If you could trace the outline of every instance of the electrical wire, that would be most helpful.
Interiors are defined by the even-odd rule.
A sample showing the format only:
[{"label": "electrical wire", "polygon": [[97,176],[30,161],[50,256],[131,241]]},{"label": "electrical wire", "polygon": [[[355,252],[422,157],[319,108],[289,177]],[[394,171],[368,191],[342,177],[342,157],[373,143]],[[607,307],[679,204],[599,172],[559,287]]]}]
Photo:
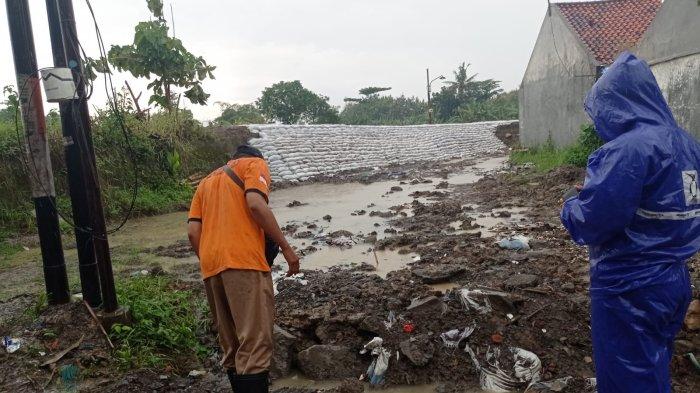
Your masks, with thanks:
[{"label": "electrical wire", "polygon": [[[103,236],[94,233],[94,228],[76,226],[74,221],[61,211],[53,200],[49,199],[52,207],[63,220],[75,230],[90,233],[92,237],[102,240],[106,240],[106,235],[112,234],[123,228],[133,213],[138,194],[139,182],[139,168],[131,142],[131,138],[116,99],[117,94],[112,81],[109,65],[106,61],[107,53],[97,21],[90,0],[85,0],[92,16],[101,60],[105,67],[104,78],[105,90],[109,106],[117,119],[126,144],[134,175],[133,190],[130,206],[125,215],[117,227],[107,231]],[[82,156],[88,160],[84,163],[97,183],[99,177],[96,163],[93,159],[93,151],[81,119],[81,102],[88,100],[94,92],[94,87],[89,78],[85,78],[83,72],[77,72],[78,84],[82,83],[88,91],[84,96],[72,101],[71,113],[75,124],[80,128],[80,137],[75,141]],[[22,146],[19,123],[19,104],[15,109],[15,126],[18,143],[29,152],[34,171],[32,171],[26,156],[22,154],[22,160],[29,173],[32,175],[44,194],[48,196],[52,194],[48,191],[39,177],[39,173],[30,140],[25,138],[26,144]],[[20,97],[32,76],[38,79],[40,72],[47,68],[43,68],[36,71],[25,79],[18,93]],[[36,89],[40,88],[38,83],[30,92],[24,113],[30,112]],[[82,55],[81,61],[85,64],[88,58],[84,49],[77,39],[70,37],[75,40],[72,44],[78,46]]]}]

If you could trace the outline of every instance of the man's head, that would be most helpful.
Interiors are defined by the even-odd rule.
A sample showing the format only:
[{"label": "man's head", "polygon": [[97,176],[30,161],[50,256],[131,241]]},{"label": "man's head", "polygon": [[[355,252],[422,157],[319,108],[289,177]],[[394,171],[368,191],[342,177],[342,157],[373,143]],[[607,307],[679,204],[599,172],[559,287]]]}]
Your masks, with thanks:
[{"label": "man's head", "polygon": [[657,126],[675,127],[676,123],[651,70],[646,63],[629,52],[624,52],[607,70],[595,84],[589,93],[585,101],[585,109],[595,124],[596,130],[599,135],[604,141],[608,142],[633,129],[639,124],[643,123],[648,125]]},{"label": "man's head", "polygon": [[258,149],[247,144],[243,144],[238,146],[233,156],[233,159],[248,157],[253,157],[257,158],[264,159],[262,152]]}]

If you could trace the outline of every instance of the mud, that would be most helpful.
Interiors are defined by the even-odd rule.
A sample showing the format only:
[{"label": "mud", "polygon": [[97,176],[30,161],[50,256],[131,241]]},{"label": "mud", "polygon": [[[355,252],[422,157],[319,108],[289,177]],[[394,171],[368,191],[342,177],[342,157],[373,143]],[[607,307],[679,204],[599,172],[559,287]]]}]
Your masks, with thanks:
[{"label": "mud", "polygon": [[[303,258],[304,282],[287,280],[277,283],[277,324],[288,333],[282,374],[273,386],[280,392],[361,392],[369,386],[340,380],[348,375],[356,379],[366,372],[372,356],[358,353],[375,335],[384,338],[384,347],[393,353],[385,379],[389,392],[477,392],[480,379],[465,348],[466,343],[481,360],[490,348],[518,347],[535,353],[541,361],[543,381],[572,376],[574,381],[564,392],[580,392],[594,372],[589,322],[587,250],[573,244],[558,221],[559,198],[572,184],[580,183],[584,171],[565,167],[543,175],[524,168],[498,169],[505,162],[502,158],[479,163],[458,163],[453,170],[431,167],[397,176],[386,171],[376,183],[313,184],[275,191],[271,202],[287,234],[310,233],[293,240],[297,249],[316,248]],[[117,371],[104,338],[79,304],[47,309],[36,319],[22,316],[34,299],[22,295],[0,304],[0,334],[27,338],[27,347],[12,355],[0,350],[0,386],[9,386],[11,391],[30,392],[64,388],[50,369],[37,368],[43,351],[49,356],[86,334],[83,343],[58,363],[77,364],[81,368],[80,391],[198,391],[221,392],[230,390],[225,376],[216,364],[217,354],[203,360],[180,358],[176,369]],[[183,288],[193,288],[202,296],[196,261],[184,242],[183,213],[129,224],[140,231],[137,239],[115,238],[117,250],[130,249],[141,243],[137,259],[121,269],[119,280],[156,262]],[[675,356],[672,371],[675,392],[688,393],[700,390],[700,378],[686,357]],[[335,348],[324,362],[311,364],[327,380],[313,381],[300,374],[300,353],[316,346]],[[511,234],[530,237],[530,251],[503,251],[494,242]],[[684,329],[675,342],[681,353],[700,352],[700,332]],[[477,301],[488,298],[492,311],[467,308],[460,294],[462,289],[486,291]],[[440,338],[441,333],[474,326],[474,332],[457,346],[449,349]],[[699,259],[690,261],[696,299],[700,297]],[[213,351],[217,350],[214,335],[209,333],[200,338]],[[343,370],[333,368],[335,354],[342,357]],[[203,377],[187,377],[190,370],[207,370]],[[349,248],[332,242],[342,238],[354,242]],[[383,218],[370,212],[392,212]],[[181,225],[177,233],[171,226]],[[392,187],[403,188],[390,193]]]}]

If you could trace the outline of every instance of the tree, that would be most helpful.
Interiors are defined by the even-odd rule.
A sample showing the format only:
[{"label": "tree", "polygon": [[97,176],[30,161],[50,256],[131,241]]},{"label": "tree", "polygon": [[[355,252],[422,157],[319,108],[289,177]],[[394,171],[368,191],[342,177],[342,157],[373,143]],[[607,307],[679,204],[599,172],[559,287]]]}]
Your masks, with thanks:
[{"label": "tree", "polygon": [[218,125],[229,125],[252,124],[260,124],[265,123],[265,119],[257,107],[252,104],[238,104],[218,103],[222,109],[221,115],[214,120],[214,123]]},{"label": "tree", "polygon": [[264,89],[261,96],[256,102],[257,107],[266,119],[287,124],[305,123],[310,124],[332,124],[338,122],[338,109],[328,104],[329,98],[315,93],[303,87],[299,80],[287,82],[282,81]]},{"label": "tree", "polygon": [[459,107],[455,116],[448,121],[471,123],[469,122],[500,120],[512,120],[517,119],[519,114],[518,97],[518,91],[514,90],[484,101],[480,101],[465,105]]},{"label": "tree", "polygon": [[388,91],[392,89],[391,87],[366,87],[359,90],[359,94],[363,95],[366,98],[376,95],[381,92]]},{"label": "tree", "polygon": [[365,125],[399,125],[420,124],[426,122],[426,103],[418,98],[402,96],[398,97],[373,95],[357,102],[349,102],[340,114],[340,119],[342,124]]},{"label": "tree", "polygon": [[121,46],[117,45],[112,46],[108,54],[109,61],[120,71],[127,71],[137,78],[141,77],[150,79],[152,75],[156,76],[147,87],[153,91],[148,104],[154,103],[169,111],[173,109],[175,100],[172,90],[173,86],[185,89],[184,94],[193,104],[205,105],[210,94],[205,93],[202,87],[202,81],[207,78],[214,79],[213,72],[216,67],[207,64],[203,58],[193,55],[183,45],[181,40],[168,36],[169,28],[163,16],[163,5],[162,0],[146,0],[148,7],[156,20],[141,22],[135,27],[134,44]]},{"label": "tree", "polygon": [[483,103],[494,98],[503,92],[500,86],[500,82],[492,79],[480,80],[477,79],[477,74],[469,75],[468,70],[470,64],[463,63],[453,72],[455,80],[443,82],[446,84],[439,92],[434,94],[432,98],[433,104],[436,109],[438,120],[444,122],[451,121],[454,117],[458,115],[458,110],[463,107]]}]

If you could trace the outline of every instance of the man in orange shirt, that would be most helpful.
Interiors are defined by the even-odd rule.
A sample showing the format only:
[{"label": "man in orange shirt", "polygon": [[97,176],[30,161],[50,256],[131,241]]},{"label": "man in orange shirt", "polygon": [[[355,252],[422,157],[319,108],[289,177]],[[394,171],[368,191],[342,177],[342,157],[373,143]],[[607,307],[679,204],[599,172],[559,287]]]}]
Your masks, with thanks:
[{"label": "man in orange shirt", "polygon": [[273,284],[265,250],[266,235],[280,247],[289,267],[288,276],[299,272],[299,258],[286,240],[268,204],[270,176],[268,167],[260,151],[248,145],[241,145],[227,165],[214,171],[201,182],[193,198],[188,218],[188,234],[191,244],[199,259],[208,301],[218,333],[223,353],[222,365],[226,368],[234,393],[269,392],[268,372],[273,351],[274,301]]}]

